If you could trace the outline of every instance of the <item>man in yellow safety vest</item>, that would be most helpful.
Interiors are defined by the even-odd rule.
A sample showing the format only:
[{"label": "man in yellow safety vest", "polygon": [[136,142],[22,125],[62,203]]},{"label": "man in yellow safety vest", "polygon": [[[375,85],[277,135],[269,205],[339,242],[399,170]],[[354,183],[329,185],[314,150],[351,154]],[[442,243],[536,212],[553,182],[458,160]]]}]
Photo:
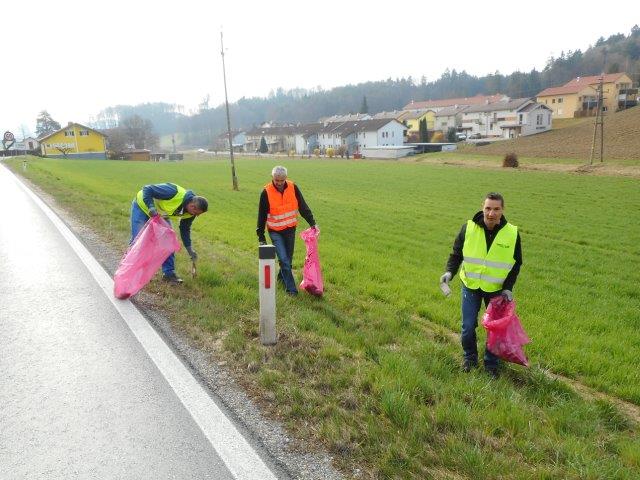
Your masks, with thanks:
[{"label": "man in yellow safety vest", "polygon": [[[179,229],[183,245],[194,263],[197,258],[197,254],[192,248],[190,232],[192,223],[196,217],[208,210],[208,202],[204,197],[196,196],[193,192],[173,183],[164,183],[146,185],[138,192],[132,203],[131,212],[131,236],[130,243],[132,243],[146,222],[152,217],[160,215],[168,220],[173,219],[179,220]],[[163,280],[176,284],[182,283],[182,279],[175,274],[175,257],[172,253],[162,264]]]},{"label": "man in yellow safety vest", "polygon": [[[476,329],[482,301],[487,305],[492,296],[502,295],[507,301],[512,301],[513,297],[512,291],[522,264],[521,239],[517,227],[507,222],[503,215],[504,199],[500,193],[489,193],[485,197],[481,211],[463,225],[454,242],[453,250],[449,257],[445,272],[440,278],[440,282],[447,285],[460,268],[460,278],[463,284],[462,291],[462,317],[461,340],[464,353],[463,371],[468,372],[478,366],[478,356],[476,336]],[[485,348],[484,361],[485,370],[493,379],[498,377],[499,358]]]},{"label": "man in yellow safety vest", "polygon": [[291,181],[287,179],[287,169],[282,166],[275,166],[272,171],[272,181],[267,184],[262,191],[259,202],[258,216],[256,233],[260,244],[266,244],[265,231],[265,225],[276,250],[280,267],[278,278],[284,285],[286,292],[290,295],[297,295],[298,291],[292,272],[292,268],[298,212],[308,222],[311,227],[317,228],[312,212],[305,201],[298,186]]}]

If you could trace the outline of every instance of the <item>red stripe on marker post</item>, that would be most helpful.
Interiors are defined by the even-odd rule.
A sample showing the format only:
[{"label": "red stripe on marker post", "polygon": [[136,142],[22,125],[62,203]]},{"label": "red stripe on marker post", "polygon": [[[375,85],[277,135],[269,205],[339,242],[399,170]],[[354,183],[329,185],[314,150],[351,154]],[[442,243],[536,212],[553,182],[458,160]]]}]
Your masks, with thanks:
[{"label": "red stripe on marker post", "polygon": [[270,289],[271,287],[271,266],[269,265],[265,265],[264,268],[264,288],[266,289]]}]

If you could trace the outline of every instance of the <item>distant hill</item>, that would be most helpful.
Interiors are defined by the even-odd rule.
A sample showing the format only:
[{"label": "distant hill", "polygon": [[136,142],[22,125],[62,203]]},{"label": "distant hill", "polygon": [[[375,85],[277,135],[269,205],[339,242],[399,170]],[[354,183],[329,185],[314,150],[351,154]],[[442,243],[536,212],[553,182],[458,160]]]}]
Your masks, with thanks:
[{"label": "distant hill", "polygon": [[[366,106],[367,113],[398,110],[411,101],[464,97],[502,93],[514,98],[532,97],[547,87],[561,85],[577,76],[626,71],[636,84],[640,79],[640,28],[636,24],[627,35],[620,33],[605,38],[601,37],[583,52],[579,50],[562,52],[558,58],[550,57],[541,71],[502,73],[496,72],[483,76],[471,75],[464,70],[448,69],[437,79],[396,78],[342,86],[326,90],[321,88],[285,90],[279,87],[267,97],[242,98],[230,105],[232,128],[248,129],[265,121],[282,123],[313,122],[321,117],[358,112]],[[112,128],[113,123],[135,114],[152,122],[158,135],[181,133],[180,137],[185,145],[211,146],[215,137],[226,129],[225,105],[209,106],[208,95],[194,115],[185,115],[183,107],[159,102],[133,106],[123,105],[108,108],[98,113],[93,126],[97,128]]]},{"label": "distant hill", "polygon": [[[498,142],[484,146],[461,150],[461,153],[502,155],[513,152],[522,157],[553,158],[571,158],[588,160],[590,156],[594,127],[594,117],[582,119],[572,126],[552,130],[536,135]],[[604,118],[604,158],[622,160],[640,159],[640,106],[607,115]]]}]

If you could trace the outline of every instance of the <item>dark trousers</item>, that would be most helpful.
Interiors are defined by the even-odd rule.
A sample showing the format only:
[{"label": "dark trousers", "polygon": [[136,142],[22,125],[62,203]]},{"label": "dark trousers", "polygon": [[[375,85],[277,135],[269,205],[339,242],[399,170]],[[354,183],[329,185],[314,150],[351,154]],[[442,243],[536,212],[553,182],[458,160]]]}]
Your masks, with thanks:
[{"label": "dark trousers", "polygon": [[[501,294],[498,292],[489,293],[478,290],[471,290],[462,285],[462,318],[461,341],[464,353],[464,359],[469,362],[478,363],[478,356],[476,332],[478,321],[478,317],[482,302],[483,300],[486,307],[492,297]],[[500,359],[492,353],[485,347],[484,358],[484,362],[485,368],[497,368]]]}]

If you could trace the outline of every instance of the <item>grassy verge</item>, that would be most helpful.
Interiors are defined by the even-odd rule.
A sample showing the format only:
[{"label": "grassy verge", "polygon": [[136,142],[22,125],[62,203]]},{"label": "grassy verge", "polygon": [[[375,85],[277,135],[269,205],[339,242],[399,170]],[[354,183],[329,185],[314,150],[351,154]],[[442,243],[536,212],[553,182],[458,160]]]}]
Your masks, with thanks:
[{"label": "grassy verge", "polygon": [[[533,172],[469,169],[412,162],[238,159],[241,192],[231,192],[228,160],[175,163],[142,163],[30,159],[25,176],[47,190],[117,248],[127,244],[129,203],[137,190],[146,183],[173,181],[208,197],[212,210],[194,223],[194,244],[201,257],[198,279],[188,281],[178,296],[156,281],[150,287],[162,293],[162,306],[204,345],[214,344],[265,408],[283,420],[299,437],[325,444],[345,471],[357,465],[366,477],[406,478],[637,478],[640,473],[640,445],[637,428],[607,401],[585,401],[562,383],[548,379],[540,369],[547,368],[634,403],[640,404],[638,304],[639,184],[632,179]],[[513,367],[496,383],[479,373],[465,375],[459,372],[460,349],[447,334],[458,329],[460,302],[456,295],[444,301],[436,287],[454,237],[462,223],[478,209],[484,193],[494,189],[506,194],[507,218],[522,229],[524,268],[515,290],[519,313],[534,343],[527,349],[534,366],[529,370]],[[322,229],[320,246],[327,290],[325,299],[278,296],[279,345],[265,349],[258,342],[255,218],[259,193],[275,163],[286,162],[293,180],[298,182]],[[294,262],[299,269],[305,254],[300,241]],[[186,278],[187,258],[181,252],[177,265]],[[9,161],[9,165],[20,173],[20,162]]]}]

